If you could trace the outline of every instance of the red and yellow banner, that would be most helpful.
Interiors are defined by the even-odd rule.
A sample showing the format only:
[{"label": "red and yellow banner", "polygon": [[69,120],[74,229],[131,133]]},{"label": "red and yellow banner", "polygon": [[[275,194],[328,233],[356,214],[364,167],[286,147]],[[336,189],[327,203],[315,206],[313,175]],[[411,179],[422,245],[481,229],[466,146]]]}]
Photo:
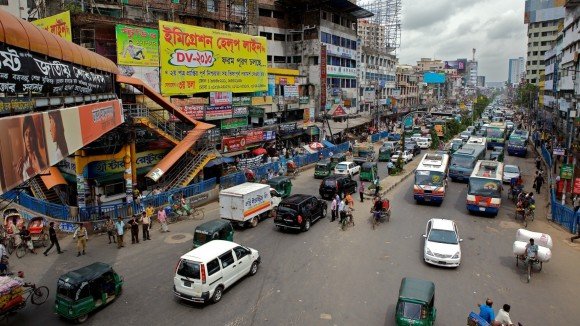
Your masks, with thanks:
[{"label": "red and yellow banner", "polygon": [[71,22],[70,17],[70,10],[62,13],[41,19],[36,20],[31,22],[33,24],[51,33],[59,36],[68,41],[72,42]]},{"label": "red and yellow banner", "polygon": [[186,95],[202,92],[245,92],[264,91],[268,89],[267,62],[267,45],[266,38],[164,21],[159,21],[159,37],[161,70],[161,91],[164,96],[177,95]]}]

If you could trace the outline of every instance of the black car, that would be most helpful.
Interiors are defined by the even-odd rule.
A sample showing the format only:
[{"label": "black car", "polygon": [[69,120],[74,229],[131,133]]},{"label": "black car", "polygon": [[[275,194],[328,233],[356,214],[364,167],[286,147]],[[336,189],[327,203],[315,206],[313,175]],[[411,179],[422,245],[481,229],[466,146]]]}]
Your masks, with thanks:
[{"label": "black car", "polygon": [[405,144],[404,149],[412,152],[413,156],[414,157],[418,157],[421,152],[421,150],[417,143],[414,141],[406,141]]},{"label": "black car", "polygon": [[338,193],[342,199],[348,193],[355,193],[357,189],[357,182],[353,180],[347,175],[333,175],[326,178],[322,181],[319,189],[319,193],[322,198],[331,200]]},{"label": "black car", "polygon": [[285,228],[297,229],[305,232],[310,229],[311,224],[326,217],[327,211],[327,204],[326,202],[311,195],[299,194],[294,194],[283,200],[278,206],[276,212],[276,216],[273,223],[280,229],[287,229]]}]

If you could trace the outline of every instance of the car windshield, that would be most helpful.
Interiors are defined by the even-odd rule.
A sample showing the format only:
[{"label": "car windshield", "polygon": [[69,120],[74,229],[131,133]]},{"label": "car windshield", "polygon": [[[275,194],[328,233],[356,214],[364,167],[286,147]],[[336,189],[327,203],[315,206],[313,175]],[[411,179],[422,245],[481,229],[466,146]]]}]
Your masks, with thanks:
[{"label": "car windshield", "polygon": [[316,169],[326,169],[327,165],[327,163],[317,163],[316,165]]},{"label": "car windshield", "polygon": [[349,165],[342,163],[340,163],[336,165],[337,170],[338,169],[342,169],[346,170],[348,166]]},{"label": "car windshield", "polygon": [[513,138],[509,140],[509,145],[516,146],[521,146],[521,147],[525,146],[525,140],[518,138]]},{"label": "car windshield", "polygon": [[420,142],[428,142],[428,138],[421,137],[420,139],[419,137],[417,141]]},{"label": "car windshield", "polygon": [[444,180],[444,175],[442,172],[430,171],[416,171],[415,178],[415,185],[428,186],[443,186]]},{"label": "car windshield", "polygon": [[504,172],[507,173],[519,173],[519,168],[516,166],[506,165],[504,168]]},{"label": "car windshield", "polygon": [[454,155],[452,158],[451,162],[451,166],[457,166],[466,168],[470,168],[473,167],[474,159],[473,157],[460,155]]},{"label": "car windshield", "polygon": [[57,294],[69,300],[75,300],[75,294],[76,290],[71,284],[66,282],[63,280],[59,279],[57,285]]},{"label": "car windshield", "polygon": [[335,187],[336,183],[336,181],[334,180],[325,180],[324,183],[325,186],[330,187]]},{"label": "car windshield", "polygon": [[457,236],[454,231],[447,230],[433,229],[432,229],[429,234],[428,241],[433,242],[448,244],[457,244],[458,242]]},{"label": "car windshield", "polygon": [[414,320],[420,320],[424,318],[421,318],[427,314],[424,312],[424,308],[420,304],[409,302],[400,302],[398,308],[398,314],[403,317],[406,318]]},{"label": "car windshield", "polygon": [[488,127],[487,130],[487,137],[496,138],[503,138],[504,133],[501,129],[494,127]]},{"label": "car windshield", "polygon": [[194,241],[201,243],[206,243],[208,235],[204,232],[199,232],[197,229],[196,232],[194,234]]},{"label": "car windshield", "polygon": [[501,181],[497,180],[470,177],[469,181],[469,185],[468,194],[471,195],[488,197],[499,198],[501,197],[500,188],[501,190]]},{"label": "car windshield", "polygon": [[283,202],[279,204],[279,207],[287,208],[293,210],[298,211],[298,208],[296,204],[285,203]]},{"label": "car windshield", "polygon": [[192,279],[200,279],[200,265],[199,263],[190,261],[186,259],[182,259],[177,270],[177,275]]}]

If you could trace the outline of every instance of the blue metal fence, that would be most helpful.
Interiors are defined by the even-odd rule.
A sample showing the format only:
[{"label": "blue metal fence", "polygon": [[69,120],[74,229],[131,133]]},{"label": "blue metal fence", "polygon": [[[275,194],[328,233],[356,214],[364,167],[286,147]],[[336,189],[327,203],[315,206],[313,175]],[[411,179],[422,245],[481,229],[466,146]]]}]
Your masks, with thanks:
[{"label": "blue metal fence", "polygon": [[548,167],[552,167],[552,157],[550,153],[545,146],[546,145],[542,145],[541,151],[542,153],[542,155],[545,161],[548,166]]},{"label": "blue metal fence", "polygon": [[569,230],[572,233],[576,233],[577,231],[578,222],[580,218],[580,213],[574,212],[575,211],[571,208],[558,202],[554,189],[552,188],[551,194],[552,220],[557,223]]},{"label": "blue metal fence", "polygon": [[68,220],[70,217],[69,207],[68,206],[56,204],[49,202],[44,201],[28,195],[24,192],[22,192],[18,195],[18,199],[15,202],[31,210],[39,213],[45,215],[58,219]]}]

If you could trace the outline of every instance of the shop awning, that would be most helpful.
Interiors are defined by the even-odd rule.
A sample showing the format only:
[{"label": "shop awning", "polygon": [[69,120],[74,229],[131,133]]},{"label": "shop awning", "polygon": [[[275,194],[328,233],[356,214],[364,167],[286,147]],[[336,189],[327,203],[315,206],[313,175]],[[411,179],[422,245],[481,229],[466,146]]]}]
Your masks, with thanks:
[{"label": "shop awning", "polygon": [[225,153],[222,154],[222,156],[227,157],[231,157],[236,156],[242,154],[248,153],[250,151],[248,150],[242,150],[238,151]]},{"label": "shop awning", "polygon": [[67,183],[60,171],[55,167],[50,167],[50,168],[46,170],[40,174],[42,181],[46,187],[49,190],[55,186],[60,185],[66,185]]}]

